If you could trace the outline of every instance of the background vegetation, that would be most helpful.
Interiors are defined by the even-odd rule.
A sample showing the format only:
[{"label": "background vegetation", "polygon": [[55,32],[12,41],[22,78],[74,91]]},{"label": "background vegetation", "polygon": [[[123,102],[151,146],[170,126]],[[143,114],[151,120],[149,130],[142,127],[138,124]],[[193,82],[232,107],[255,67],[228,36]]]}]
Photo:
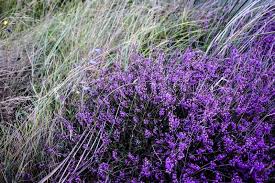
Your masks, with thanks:
[{"label": "background vegetation", "polygon": [[[128,57],[135,48],[145,55],[151,55],[156,48],[168,53],[190,47],[204,51],[209,55],[224,55],[232,44],[244,51],[255,38],[260,34],[253,28],[266,14],[274,12],[274,3],[270,0],[243,0],[238,1],[232,0],[215,0],[207,1],[195,0],[191,1],[175,0],[87,0],[80,1],[76,0],[65,1],[61,0],[0,0],[0,130],[0,181],[20,181],[23,173],[38,162],[43,162],[45,158],[42,149],[44,144],[52,145],[54,139],[52,135],[59,124],[53,118],[64,113],[73,114],[75,110],[66,106],[68,100],[73,103],[83,97],[82,92],[86,85],[85,73],[90,72],[89,78],[96,76],[98,69],[109,65],[118,59],[127,67]],[[48,172],[41,172],[41,176],[46,174]],[[250,41],[241,42],[245,38]],[[274,18],[265,21],[275,21]]]}]

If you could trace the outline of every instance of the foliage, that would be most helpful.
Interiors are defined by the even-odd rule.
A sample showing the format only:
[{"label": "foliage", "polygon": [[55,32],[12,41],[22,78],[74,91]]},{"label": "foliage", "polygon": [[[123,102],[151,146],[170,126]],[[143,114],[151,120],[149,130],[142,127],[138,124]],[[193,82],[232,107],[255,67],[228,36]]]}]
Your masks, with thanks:
[{"label": "foliage", "polygon": [[[208,111],[211,119],[217,122],[222,109],[226,110],[229,104],[222,106],[223,97],[232,98],[230,118],[238,127],[236,120],[240,118],[252,123],[252,114],[235,114],[238,104],[252,106],[249,100],[262,93],[264,98],[269,96],[259,83],[266,81],[272,83],[258,72],[272,74],[274,46],[274,17],[274,4],[271,0],[235,1],[212,0],[208,1],[158,0],[108,0],[104,1],[52,0],[0,1],[0,155],[0,182],[16,182],[26,179],[36,182],[42,178],[53,180],[86,179],[88,174],[93,179],[102,179],[106,174],[109,180],[115,180],[120,171],[124,171],[126,181],[131,173],[139,180],[139,173],[153,180],[156,173],[151,170],[163,171],[166,180],[171,180],[176,171],[176,177],[187,173],[179,172],[178,167],[186,167],[190,162],[199,163],[189,157],[199,148],[206,149],[205,144],[197,139],[194,134],[202,134],[203,127],[215,127],[207,123],[201,124],[196,121],[203,119]],[[139,125],[128,121],[141,114],[132,111],[135,107],[139,108],[142,101],[145,106],[144,115],[152,114],[156,121],[164,125],[159,127],[156,138],[161,140],[163,132],[174,137],[179,132],[193,134],[185,139],[190,140],[188,152],[184,151],[185,159],[175,163],[172,148],[164,148],[156,162],[156,149],[140,147],[147,152],[153,152],[150,156],[135,151],[133,144],[140,138],[143,145],[156,143],[156,139],[152,137],[154,121],[150,124],[143,124],[143,119],[149,118],[142,115]],[[134,116],[119,116],[115,119],[126,120],[125,128],[115,124],[110,127],[110,121],[103,125],[99,112],[92,111],[93,107],[102,110],[102,115],[108,115],[106,103],[98,104],[104,95],[108,101],[119,100],[117,105],[111,103],[109,107],[119,112],[125,101],[131,104],[129,111],[123,111]],[[250,170],[248,179],[246,171],[232,170],[235,165],[230,165],[231,169],[220,177],[228,181],[233,173],[238,173],[243,180],[264,178],[270,170],[264,157],[257,157],[265,166],[265,171],[258,172],[246,161]],[[130,98],[117,91],[139,92],[129,86],[144,87],[150,86],[150,82],[161,82],[163,93],[153,93],[145,88],[144,94],[138,93]],[[183,120],[175,111],[181,104],[177,100],[183,97],[198,105],[198,111],[192,110]],[[130,151],[134,157],[139,156],[139,160],[135,169],[129,170],[126,161],[117,162],[107,157],[113,147],[117,149],[118,160],[127,160]],[[196,125],[197,129],[188,130],[181,128],[169,132],[169,117],[187,125],[185,120],[189,120],[191,113],[197,124],[191,124],[190,128]],[[271,98],[263,107],[265,116],[255,121],[264,119],[264,124],[268,124],[274,112],[268,113],[274,98]],[[234,131],[230,138],[242,148],[247,137],[240,133],[244,139],[240,141],[234,138],[239,131],[230,126],[225,130]],[[218,144],[214,139],[219,139],[222,150],[225,133],[211,135],[207,128],[208,140]],[[108,134],[108,138],[114,138],[115,129],[123,134],[119,141],[111,141],[104,145],[104,134]],[[176,103],[166,104],[164,100],[152,105],[158,95],[177,99]],[[202,174],[211,171],[198,164],[202,169],[195,174],[188,176],[193,179],[200,180]],[[86,127],[80,118],[86,115],[92,115],[93,123]],[[243,82],[257,85],[256,89],[240,91]],[[204,154],[199,158],[209,158],[201,161],[205,165],[218,154],[213,152],[210,158]],[[166,154],[171,152],[171,156],[167,161],[167,166],[171,163],[171,174],[166,172]],[[207,96],[211,102],[217,103],[218,109],[205,101],[199,96]],[[164,119],[157,115],[160,107],[168,109],[164,113]],[[104,92],[95,96],[88,94],[90,89]],[[235,94],[219,91],[225,86],[230,90],[234,90]],[[81,146],[91,143],[93,148],[85,151]],[[176,84],[185,88],[174,88],[171,76],[175,77]],[[265,145],[273,147],[268,141],[268,132],[264,138]],[[264,149],[260,154],[270,157],[269,150]],[[132,74],[138,79],[132,84],[129,78]],[[216,167],[214,172],[225,172],[221,167]],[[176,72],[186,77],[184,82],[180,79]],[[178,92],[186,91],[189,95],[183,96]],[[209,68],[220,69],[212,74]],[[102,157],[96,157],[102,147]],[[158,81],[153,72],[164,80]],[[185,62],[194,68],[183,67]],[[132,141],[127,138],[129,134],[133,135]],[[207,179],[216,177],[213,172]],[[192,75],[185,75],[184,68]],[[220,165],[228,160],[219,160]],[[146,98],[132,98],[140,95]],[[122,82],[112,82],[112,78]],[[145,86],[144,76],[148,79]],[[263,123],[259,123],[260,132]],[[94,127],[96,121],[101,123]],[[170,140],[178,145],[178,141]],[[117,89],[111,84],[117,84]],[[239,104],[241,97],[244,101]],[[248,149],[247,153],[254,154]],[[161,54],[154,51],[161,50]],[[65,119],[56,119],[57,116]],[[189,62],[188,55],[192,58]],[[75,115],[78,110],[80,115]],[[158,70],[161,66],[164,70]],[[165,96],[165,92],[171,95]]]},{"label": "foliage", "polygon": [[[274,144],[271,130],[272,126],[274,91],[274,67],[270,62],[272,58],[271,49],[275,49],[270,45],[265,45],[271,39],[267,36],[262,39],[262,45],[258,44],[245,53],[240,53],[233,47],[226,58],[208,57],[199,51],[189,50],[182,54],[178,53],[168,56],[162,53],[157,53],[151,58],[145,58],[138,54],[133,54],[126,70],[119,64],[101,70],[97,80],[92,80],[89,86],[84,87],[88,97],[85,107],[72,120],[61,119],[64,129],[56,134],[58,144],[46,150],[51,154],[57,156],[62,160],[69,157],[64,163],[63,168],[59,168],[59,175],[63,172],[62,176],[55,176],[54,180],[69,180],[126,182],[207,182],[211,181],[220,182],[246,182],[250,181],[261,182],[268,180],[272,165],[271,149]],[[265,52],[257,52],[260,47]]]}]

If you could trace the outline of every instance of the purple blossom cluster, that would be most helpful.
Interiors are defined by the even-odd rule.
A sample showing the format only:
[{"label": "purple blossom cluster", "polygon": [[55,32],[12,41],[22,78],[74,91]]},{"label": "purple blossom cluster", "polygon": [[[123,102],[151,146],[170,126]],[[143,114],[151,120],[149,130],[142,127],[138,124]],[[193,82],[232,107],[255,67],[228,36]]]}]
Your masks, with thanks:
[{"label": "purple blossom cluster", "polygon": [[[51,161],[62,161],[62,165],[51,178],[52,182],[64,181],[73,182],[179,182],[185,183],[208,182],[267,182],[274,174],[274,161],[272,155],[274,151],[274,128],[272,122],[275,112],[275,89],[274,85],[275,67],[273,63],[274,59],[274,34],[261,34],[250,46],[249,49],[242,53],[232,47],[225,57],[213,57],[207,56],[202,52],[192,49],[188,49],[183,53],[178,52],[171,55],[166,55],[159,52],[148,58],[138,54],[133,54],[129,60],[127,68],[119,64],[114,64],[109,67],[101,69],[97,78],[90,81],[90,85],[85,90],[86,94],[84,107],[73,117],[61,118],[62,125],[55,135],[56,140],[54,146],[45,148],[45,153],[53,157]],[[269,24],[264,32],[274,32],[275,24]],[[53,169],[44,163],[42,169],[48,172]]]},{"label": "purple blossom cluster", "polygon": [[[115,182],[246,182],[266,182],[273,170],[272,149],[274,145],[274,138],[272,134],[272,118],[274,114],[274,66],[269,59],[264,59],[252,51],[241,54],[233,47],[227,58],[208,58],[200,52],[190,49],[183,53],[179,53],[168,56],[160,53],[151,58],[146,58],[137,54],[133,55],[126,71],[121,65],[115,65],[102,70],[97,80],[91,83],[85,108],[77,114],[75,121],[70,122],[65,120],[64,124],[67,128],[67,133],[61,137],[63,144],[57,149],[66,157],[71,149],[79,142],[83,142],[78,153],[74,157],[70,166],[74,168],[68,173],[70,182],[108,181]],[[81,140],[84,133],[90,134],[85,136],[85,140]],[[93,140],[86,140],[94,135]],[[82,171],[75,171],[77,166]],[[94,147],[98,140],[98,147]]]}]

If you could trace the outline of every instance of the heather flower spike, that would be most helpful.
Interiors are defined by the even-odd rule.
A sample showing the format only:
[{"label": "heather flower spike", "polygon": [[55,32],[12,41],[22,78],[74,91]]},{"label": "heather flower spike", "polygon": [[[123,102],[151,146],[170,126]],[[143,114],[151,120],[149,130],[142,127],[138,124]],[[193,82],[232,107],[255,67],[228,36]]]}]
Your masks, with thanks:
[{"label": "heather flower spike", "polygon": [[[122,65],[114,64],[108,68],[100,70],[98,79],[92,80],[90,86],[94,90],[85,94],[86,100],[84,109],[78,112],[76,116],[66,123],[65,131],[54,149],[48,149],[47,153],[56,154],[64,154],[59,157],[66,157],[75,146],[79,147],[78,151],[70,161],[70,166],[76,169],[74,173],[79,172],[77,179],[86,182],[210,182],[262,182],[267,181],[271,175],[272,159],[271,149],[274,145],[274,139],[272,135],[272,119],[274,112],[274,78],[275,68],[271,65],[272,55],[267,54],[271,48],[261,42],[266,38],[262,38],[255,46],[242,53],[233,47],[225,58],[205,56],[203,53],[190,49],[167,56],[160,52],[156,57],[147,58],[137,53],[130,58],[128,67],[125,71]],[[261,53],[255,51],[255,47],[261,47]],[[66,172],[72,176],[74,176],[73,172]],[[81,146],[77,145],[81,141]]]}]

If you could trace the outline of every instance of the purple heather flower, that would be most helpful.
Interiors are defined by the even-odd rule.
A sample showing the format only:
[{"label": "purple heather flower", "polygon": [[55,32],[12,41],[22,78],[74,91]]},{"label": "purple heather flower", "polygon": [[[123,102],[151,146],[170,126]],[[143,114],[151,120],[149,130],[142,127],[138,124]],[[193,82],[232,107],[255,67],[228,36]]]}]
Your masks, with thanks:
[{"label": "purple heather flower", "polygon": [[152,135],[152,133],[148,130],[146,128],[144,134],[145,138],[150,138]]},{"label": "purple heather flower", "polygon": [[149,177],[151,174],[151,164],[147,158],[145,158],[142,166],[141,175],[147,177]]},{"label": "purple heather flower", "polygon": [[171,173],[174,166],[174,164],[173,160],[169,157],[167,157],[165,161],[165,168],[166,172],[170,174]]},{"label": "purple heather flower", "polygon": [[112,153],[112,157],[116,162],[118,159],[118,154],[116,150],[113,150]]},{"label": "purple heather flower", "polygon": [[[73,170],[77,164],[84,172],[78,176],[83,180],[88,177],[93,177],[95,181],[126,182],[246,182],[253,180],[260,182],[268,181],[271,172],[269,168],[273,157],[269,150],[273,147],[272,126],[274,89],[274,78],[275,68],[271,62],[272,58],[271,53],[273,47],[265,44],[271,42],[270,37],[262,43],[260,41],[248,50],[241,52],[232,47],[231,52],[226,52],[226,58],[218,56],[208,56],[198,51],[187,49],[184,53],[168,54],[170,55],[160,54],[147,58],[139,54],[133,54],[129,60],[127,68],[117,62],[100,70],[97,79],[91,81],[92,91],[86,92],[84,108],[78,112],[75,119],[69,116],[70,121],[63,123],[65,128],[60,128],[60,134],[56,134],[57,139],[54,143],[54,151],[45,151],[45,153],[52,154],[59,160],[68,155],[74,147],[78,147],[80,141],[84,148],[79,148],[70,162]],[[91,145],[89,152],[84,152],[87,143]],[[91,171],[86,172],[85,168]]]},{"label": "purple heather flower", "polygon": [[170,113],[168,116],[169,118],[169,125],[172,130],[175,130],[179,127],[180,123],[179,119],[177,119],[177,117]]},{"label": "purple heather flower", "polygon": [[98,174],[100,178],[105,179],[106,179],[106,178],[108,174],[109,168],[109,164],[105,163],[101,163],[99,166],[98,170]]}]

